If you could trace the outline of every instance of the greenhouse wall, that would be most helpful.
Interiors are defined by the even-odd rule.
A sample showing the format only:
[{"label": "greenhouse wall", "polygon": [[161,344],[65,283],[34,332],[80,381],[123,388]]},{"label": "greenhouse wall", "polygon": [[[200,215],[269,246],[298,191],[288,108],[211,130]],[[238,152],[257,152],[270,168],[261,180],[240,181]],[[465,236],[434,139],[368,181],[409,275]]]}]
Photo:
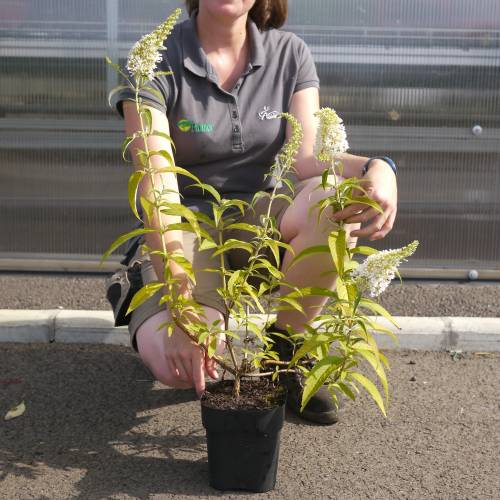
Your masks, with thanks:
[{"label": "greenhouse wall", "polygon": [[[295,32],[307,42],[315,59],[321,82],[321,105],[334,107],[346,123],[352,153],[367,156],[389,155],[398,163],[399,205],[397,221],[391,233],[375,245],[379,248],[393,248],[417,238],[422,243],[410,266],[414,276],[445,275],[447,270],[479,269],[486,276],[500,276],[500,2],[496,0],[415,1],[395,0],[291,0],[287,29]],[[37,262],[71,259],[76,262],[74,269],[96,269],[99,258],[115,237],[135,225],[127,201],[127,181],[132,169],[120,157],[120,143],[124,136],[123,122],[107,103],[107,94],[118,82],[117,74],[104,61],[105,54],[123,65],[131,45],[183,2],[176,1],[86,0],[0,0],[0,235],[0,268],[8,261],[12,269],[25,258]]]}]

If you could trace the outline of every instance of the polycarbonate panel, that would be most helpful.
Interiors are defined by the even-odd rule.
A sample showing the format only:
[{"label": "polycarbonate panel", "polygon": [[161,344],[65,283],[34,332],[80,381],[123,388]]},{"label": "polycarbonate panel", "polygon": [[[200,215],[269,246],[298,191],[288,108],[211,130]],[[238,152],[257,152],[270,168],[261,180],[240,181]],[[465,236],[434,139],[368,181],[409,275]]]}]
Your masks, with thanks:
[{"label": "polycarbonate panel", "polygon": [[[305,39],[315,58],[321,81],[321,104],[334,107],[347,124],[352,152],[368,156],[386,154],[398,161],[400,202],[397,223],[388,237],[376,244],[381,248],[394,247],[416,238],[422,242],[410,265],[416,266],[500,268],[500,2],[496,0],[420,0],[412,3],[404,0],[290,0],[290,15],[286,27]],[[0,0],[0,211],[0,231],[9,237],[0,238],[0,253],[86,254],[98,257],[115,237],[134,225],[126,199],[126,182],[131,170],[119,157],[119,147],[123,134],[123,123],[105,103],[108,91],[119,82],[116,74],[103,62],[106,54],[123,64],[131,44],[184,2],[178,1],[84,0]]]}]

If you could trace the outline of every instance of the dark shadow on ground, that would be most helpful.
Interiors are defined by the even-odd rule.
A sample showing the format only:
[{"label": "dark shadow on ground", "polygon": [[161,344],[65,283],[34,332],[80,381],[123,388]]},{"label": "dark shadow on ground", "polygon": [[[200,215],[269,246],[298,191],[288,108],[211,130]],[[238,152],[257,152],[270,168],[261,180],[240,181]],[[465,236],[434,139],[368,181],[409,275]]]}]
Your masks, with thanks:
[{"label": "dark shadow on ground", "polygon": [[[34,349],[29,346],[17,346],[13,352],[12,345],[8,352],[0,347],[0,373],[3,380],[21,379],[21,383],[5,383],[0,388],[1,408],[7,408],[24,398],[27,408],[23,416],[3,424],[0,441],[0,481],[10,473],[26,479],[34,478],[41,465],[61,469],[84,469],[86,473],[76,486],[80,492],[78,498],[103,497],[107,498],[122,493],[141,498],[147,490],[148,494],[165,493],[202,496],[218,494],[208,484],[205,437],[199,416],[185,421],[186,404],[191,412],[199,412],[199,405],[192,390],[181,391],[168,389],[153,383],[149,374],[136,355],[119,348],[88,348],[78,349],[52,345],[38,346]],[[165,410],[171,418],[165,420]],[[141,431],[146,423],[149,429]]]}]

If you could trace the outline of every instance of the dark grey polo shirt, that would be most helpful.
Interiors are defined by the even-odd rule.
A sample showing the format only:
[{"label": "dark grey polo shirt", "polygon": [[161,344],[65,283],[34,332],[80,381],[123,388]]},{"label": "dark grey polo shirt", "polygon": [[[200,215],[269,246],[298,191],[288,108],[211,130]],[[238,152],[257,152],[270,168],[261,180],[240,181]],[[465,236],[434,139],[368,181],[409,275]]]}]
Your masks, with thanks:
[{"label": "dark grey polo shirt", "polygon": [[[293,33],[272,29],[261,32],[249,17],[248,24],[251,48],[249,65],[230,91],[225,91],[219,86],[216,73],[200,45],[196,29],[196,10],[190,18],[176,26],[164,44],[168,49],[161,52],[163,58],[156,69],[163,71],[172,71],[172,75],[155,77],[149,84],[158,89],[164,97],[166,105],[152,93],[145,90],[140,93],[145,103],[166,113],[169,123],[171,136],[176,146],[175,163],[192,172],[204,182],[213,185],[224,197],[237,197],[249,201],[255,192],[273,187],[273,178],[263,179],[285,141],[286,120],[276,119],[277,113],[288,111],[294,93],[308,87],[319,87],[319,81],[313,59],[305,42]],[[182,203],[193,209],[211,213],[210,205],[203,199],[199,189],[186,188],[193,181],[183,176],[178,176],[179,190],[183,196]],[[135,100],[134,92],[127,88],[114,94],[111,103],[123,118],[122,99]]]}]

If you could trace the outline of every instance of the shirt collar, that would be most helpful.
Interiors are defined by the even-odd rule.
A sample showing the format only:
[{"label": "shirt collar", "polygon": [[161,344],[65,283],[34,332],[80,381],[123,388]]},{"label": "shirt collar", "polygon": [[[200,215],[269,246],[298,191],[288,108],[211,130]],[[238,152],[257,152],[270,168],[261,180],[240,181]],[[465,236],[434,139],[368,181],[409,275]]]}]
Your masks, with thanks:
[{"label": "shirt collar", "polygon": [[[190,17],[182,26],[183,63],[185,67],[195,74],[206,78],[212,71],[205,54],[202,49],[199,41],[196,29],[196,16],[198,12],[196,8],[192,13]],[[265,53],[263,45],[263,36],[254,22],[249,16],[248,21],[248,29],[250,36],[251,52],[250,61],[250,65],[254,68],[262,66],[265,61]]]}]

